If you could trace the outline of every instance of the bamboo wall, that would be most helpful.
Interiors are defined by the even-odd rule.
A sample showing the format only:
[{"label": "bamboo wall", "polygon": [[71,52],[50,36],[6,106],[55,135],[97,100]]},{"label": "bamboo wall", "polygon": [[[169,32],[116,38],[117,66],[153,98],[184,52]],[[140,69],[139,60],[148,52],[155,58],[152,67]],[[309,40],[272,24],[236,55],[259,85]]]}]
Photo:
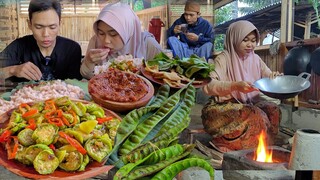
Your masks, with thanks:
[{"label": "bamboo wall", "polygon": [[12,4],[6,6],[0,7],[0,48],[0,52],[14,39],[18,36],[18,24],[16,23],[17,21],[17,11],[16,4],[14,3],[10,3]]},{"label": "bamboo wall", "polygon": [[[82,50],[82,54],[85,54],[88,43],[88,42],[93,35],[94,34],[93,27],[93,23],[95,22],[96,18],[97,15],[91,14],[93,15],[69,15],[63,14],[61,20],[60,32],[59,35],[62,36],[72,39],[78,42],[81,46]],[[19,31],[19,37],[25,36],[26,35],[31,34],[31,32],[28,28],[27,19],[28,19],[28,15],[24,14],[19,16],[19,23],[18,27]]]},{"label": "bamboo wall", "polygon": [[165,33],[166,35],[166,29],[168,28],[167,13],[168,15],[167,6],[160,6],[156,7],[147,9],[137,12],[136,13],[139,18],[141,22],[142,27],[144,30],[148,30],[149,25],[149,21],[155,16],[158,16],[165,25],[165,27],[162,27],[161,30],[160,45],[164,48],[166,48],[166,38]]},{"label": "bamboo wall", "polygon": [[[97,4],[83,4],[79,5],[69,4],[62,4],[62,16],[59,36],[60,35],[75,40],[81,45],[83,53],[84,55],[89,40],[94,33],[92,27],[92,25],[96,18],[100,10]],[[30,34],[32,33],[28,28],[27,20],[28,16],[27,11],[29,0],[22,0],[17,3],[13,3],[0,10],[0,23],[1,27],[0,42],[0,52],[12,41],[17,38]],[[166,46],[166,31],[175,20],[180,17],[184,10],[184,5],[170,5],[170,12],[168,12],[167,4],[163,6],[155,7],[136,12],[141,21],[142,27],[143,29],[148,30],[149,22],[153,16],[159,16],[166,26],[162,28],[162,31],[160,43],[164,49]],[[202,16],[210,22],[213,22],[213,11],[211,5],[202,5],[201,8]]]}]

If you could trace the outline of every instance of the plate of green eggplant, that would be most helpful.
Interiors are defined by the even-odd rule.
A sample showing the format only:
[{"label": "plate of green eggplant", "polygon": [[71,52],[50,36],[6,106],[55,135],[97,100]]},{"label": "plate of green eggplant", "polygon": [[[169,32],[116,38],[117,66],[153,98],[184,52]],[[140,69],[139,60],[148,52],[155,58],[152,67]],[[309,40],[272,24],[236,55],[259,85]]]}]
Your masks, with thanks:
[{"label": "plate of green eggplant", "polygon": [[112,150],[114,142],[114,138],[121,119],[117,114],[109,110],[105,109],[94,103],[81,100],[73,100],[67,97],[54,98],[43,101],[30,103],[24,103],[15,108],[8,111],[0,116],[0,164],[13,173],[27,178],[36,179],[81,179],[93,177],[107,172],[114,166],[105,165],[104,157]]}]

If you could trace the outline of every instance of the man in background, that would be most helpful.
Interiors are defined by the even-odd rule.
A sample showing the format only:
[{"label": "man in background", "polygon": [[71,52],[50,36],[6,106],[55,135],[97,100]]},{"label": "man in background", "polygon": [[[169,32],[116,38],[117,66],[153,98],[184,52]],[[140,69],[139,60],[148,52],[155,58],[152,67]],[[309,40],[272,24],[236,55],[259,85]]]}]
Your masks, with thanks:
[{"label": "man in background", "polygon": [[167,41],[168,47],[173,50],[173,56],[179,56],[179,58],[190,57],[193,53],[200,57],[204,57],[207,59],[212,58],[213,50],[213,45],[214,37],[213,26],[206,20],[201,17],[200,8],[200,4],[195,1],[188,0],[185,5],[184,14],[182,14],[180,18],[176,20],[168,30],[167,33],[168,40]]}]

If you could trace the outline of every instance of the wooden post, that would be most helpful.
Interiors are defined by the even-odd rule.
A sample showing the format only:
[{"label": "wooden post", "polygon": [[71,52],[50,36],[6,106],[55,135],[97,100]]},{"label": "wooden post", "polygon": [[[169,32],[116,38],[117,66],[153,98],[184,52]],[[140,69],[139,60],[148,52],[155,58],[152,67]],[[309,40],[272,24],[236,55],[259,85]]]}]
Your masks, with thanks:
[{"label": "wooden post", "polygon": [[280,30],[281,28],[280,37],[280,42],[286,43],[284,42],[292,41],[292,37],[293,37],[292,33],[293,25],[293,4],[292,0],[282,0],[281,5],[281,25]]},{"label": "wooden post", "polygon": [[311,26],[312,24],[311,20],[312,12],[308,12],[308,14],[306,18],[305,24],[305,28],[304,39],[310,39]]}]

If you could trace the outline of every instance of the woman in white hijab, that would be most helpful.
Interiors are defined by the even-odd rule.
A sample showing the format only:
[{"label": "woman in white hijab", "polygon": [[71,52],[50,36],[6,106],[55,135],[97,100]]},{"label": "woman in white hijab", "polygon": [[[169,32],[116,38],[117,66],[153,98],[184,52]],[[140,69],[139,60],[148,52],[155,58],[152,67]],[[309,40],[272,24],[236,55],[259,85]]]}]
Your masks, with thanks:
[{"label": "woman in white hijab", "polygon": [[94,67],[103,63],[103,62],[121,55],[125,55],[129,54],[136,58],[152,59],[154,56],[162,51],[160,44],[156,40],[153,35],[146,31],[142,32],[140,21],[135,13],[129,5],[122,3],[108,4],[102,9],[97,19],[93,25],[95,35],[90,39],[87,51],[82,63],[80,71],[83,77],[90,79],[93,75]]}]

